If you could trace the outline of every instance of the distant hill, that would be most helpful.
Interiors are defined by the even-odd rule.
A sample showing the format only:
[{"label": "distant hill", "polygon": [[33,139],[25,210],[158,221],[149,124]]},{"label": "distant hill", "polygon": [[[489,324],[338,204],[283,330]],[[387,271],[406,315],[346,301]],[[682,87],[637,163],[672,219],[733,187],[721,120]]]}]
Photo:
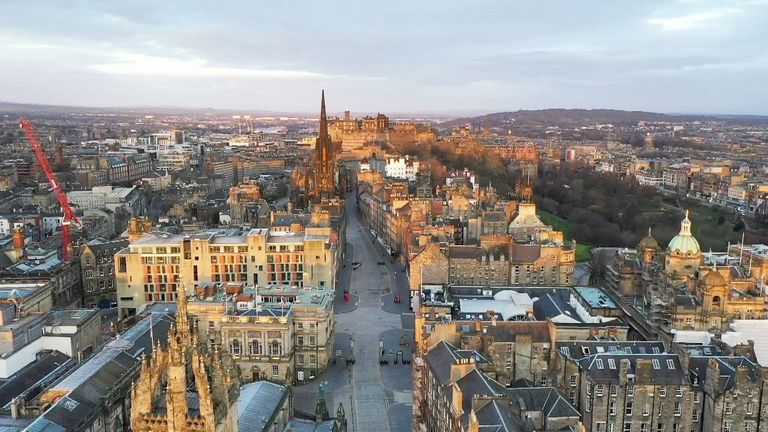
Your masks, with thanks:
[{"label": "distant hill", "polygon": [[473,117],[458,118],[441,124],[441,128],[450,128],[467,124],[475,126],[482,126],[486,125],[495,128],[520,127],[555,126],[566,128],[597,124],[605,124],[609,123],[617,126],[634,125],[639,121],[666,122],[717,121],[759,123],[768,123],[768,116],[708,115],[668,114],[639,111],[627,111],[607,109],[544,109],[542,110],[520,110],[513,112],[502,112]]}]

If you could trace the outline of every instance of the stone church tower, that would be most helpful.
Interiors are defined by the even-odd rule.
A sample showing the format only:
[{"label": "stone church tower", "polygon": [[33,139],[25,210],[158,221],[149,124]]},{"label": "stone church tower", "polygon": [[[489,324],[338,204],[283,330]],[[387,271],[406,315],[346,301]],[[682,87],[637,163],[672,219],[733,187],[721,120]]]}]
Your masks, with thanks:
[{"label": "stone church tower", "polygon": [[319,135],[316,142],[315,151],[314,170],[312,190],[312,194],[316,201],[318,201],[323,198],[328,198],[333,196],[335,192],[335,158],[332,139],[329,133],[328,124],[326,113],[324,90],[321,97],[321,107],[319,131]]},{"label": "stone church tower", "polygon": [[131,428],[133,432],[238,432],[238,416],[237,399],[239,395],[239,378],[234,363],[228,353],[223,353],[216,347],[201,345],[194,333],[190,331],[190,323],[188,319],[186,294],[182,282],[178,299],[178,307],[175,326],[170,330],[166,350],[158,343],[151,357],[143,357],[139,379],[132,385]]}]

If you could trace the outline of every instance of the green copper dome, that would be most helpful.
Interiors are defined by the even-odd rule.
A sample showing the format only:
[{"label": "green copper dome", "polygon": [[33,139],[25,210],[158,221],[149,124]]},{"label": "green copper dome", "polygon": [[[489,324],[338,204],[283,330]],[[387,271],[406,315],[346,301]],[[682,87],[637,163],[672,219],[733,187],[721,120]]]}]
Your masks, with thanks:
[{"label": "green copper dome", "polygon": [[686,211],[685,217],[681,223],[681,229],[678,235],[671,240],[667,248],[668,252],[683,255],[695,255],[700,253],[700,247],[698,242],[692,234],[691,231],[691,223],[688,211]]}]

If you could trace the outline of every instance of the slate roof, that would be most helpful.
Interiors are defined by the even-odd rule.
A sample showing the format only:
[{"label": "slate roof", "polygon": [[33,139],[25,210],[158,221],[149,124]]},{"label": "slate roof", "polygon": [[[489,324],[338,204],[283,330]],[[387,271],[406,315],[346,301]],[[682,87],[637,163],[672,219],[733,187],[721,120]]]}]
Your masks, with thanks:
[{"label": "slate roof", "polygon": [[53,351],[52,353],[32,363],[16,373],[7,380],[3,380],[0,384],[0,407],[4,407],[6,404],[10,403],[13,398],[26,391],[31,387],[39,383],[44,382],[49,375],[61,368],[71,367],[74,363],[70,362],[70,357],[58,351]]},{"label": "slate roof", "polygon": [[88,242],[85,246],[92,251],[94,255],[98,255],[100,251],[102,254],[113,255],[129,245],[128,239],[116,239],[111,241],[100,239],[95,239]]},{"label": "slate roof", "polygon": [[546,343],[551,342],[548,323],[544,321],[509,321],[496,324],[496,326],[490,325],[484,328],[487,335],[493,336],[495,341],[499,342],[514,341],[517,334],[521,334],[530,335],[533,343]]},{"label": "slate roof", "polygon": [[[630,362],[628,373],[636,374],[637,360],[658,361],[658,368],[653,366],[649,367],[650,377],[654,384],[663,385],[677,385],[686,383],[686,376],[679,358],[676,354],[636,354],[614,353],[600,353],[579,360],[580,366],[595,383],[618,383],[620,378],[621,361],[626,360]],[[667,366],[670,359],[672,367]]]},{"label": "slate roof", "polygon": [[511,402],[516,405],[521,410],[542,412],[545,417],[550,418],[579,417],[581,416],[580,412],[574,407],[568,398],[561,390],[550,387],[529,387],[527,388],[519,388],[507,389],[507,394]]},{"label": "slate roof", "polygon": [[460,259],[479,259],[483,254],[483,249],[476,246],[457,245],[453,245],[448,247],[448,254],[449,258]]},{"label": "slate roof", "polygon": [[286,430],[290,430],[292,432],[333,432],[336,421],[334,420],[325,420],[318,424],[313,420],[300,419],[295,418],[290,419]]},{"label": "slate roof", "polygon": [[96,416],[100,415],[103,400],[111,396],[116,384],[120,382],[125,375],[137,373],[143,352],[151,353],[153,342],[166,341],[170,323],[174,322],[174,316],[166,314],[156,314],[152,320],[145,318],[111,342],[101,351],[96,354],[65,378],[53,386],[49,390],[66,392],[67,396],[60,399],[24,430],[31,431],[73,431],[88,426]]},{"label": "slate roof", "polygon": [[542,320],[552,319],[564,315],[578,322],[583,322],[575,310],[568,303],[564,301],[558,296],[547,293],[538,298],[533,304],[534,315],[537,319]]},{"label": "slate roof", "polygon": [[472,398],[477,395],[484,395],[489,396],[500,395],[504,395],[506,389],[504,386],[490,378],[477,369],[474,369],[455,382],[460,389],[463,395],[462,402],[463,415],[462,416],[462,424],[467,424],[468,416],[472,408]]},{"label": "slate roof", "polygon": [[537,244],[521,244],[511,243],[509,247],[509,259],[512,264],[522,264],[535,262],[541,256],[541,246]]},{"label": "slate roof", "polygon": [[458,348],[445,341],[441,341],[426,353],[425,359],[437,380],[442,385],[446,385],[450,384],[451,369],[451,365],[459,361],[462,357],[457,354]]},{"label": "slate roof", "polygon": [[239,429],[243,431],[256,432],[264,431],[271,427],[277,413],[287,395],[287,388],[281,385],[265,381],[252,382],[241,387],[238,403]]},{"label": "slate roof", "polygon": [[505,400],[492,399],[475,410],[475,414],[479,424],[479,431],[486,432],[505,432],[518,431],[522,430],[522,423],[520,419],[513,414],[510,410],[509,404]]},{"label": "slate roof", "polygon": [[699,390],[703,390],[706,380],[706,375],[709,360],[712,359],[718,363],[720,372],[717,389],[720,394],[732,389],[736,383],[736,372],[738,367],[747,367],[750,377],[754,380],[758,379],[759,370],[758,366],[754,362],[743,356],[691,356],[689,360],[689,370],[691,382],[694,387]]},{"label": "slate roof", "polygon": [[662,342],[658,341],[557,341],[556,348],[560,354],[572,360],[580,360],[586,357],[601,353],[649,354],[662,353],[667,352]]}]

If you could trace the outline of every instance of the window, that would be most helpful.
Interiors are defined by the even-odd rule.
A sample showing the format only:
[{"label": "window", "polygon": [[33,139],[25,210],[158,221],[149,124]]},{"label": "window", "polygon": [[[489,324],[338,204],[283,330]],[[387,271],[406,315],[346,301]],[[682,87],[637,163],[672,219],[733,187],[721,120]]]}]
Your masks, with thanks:
[{"label": "window", "polygon": [[674,360],[670,359],[667,359],[667,365],[668,369],[673,370],[675,369],[675,365]]},{"label": "window", "polygon": [[749,421],[745,421],[744,426],[744,428],[745,432],[753,432],[754,430],[753,423]]},{"label": "window", "polygon": [[592,399],[587,397],[585,407],[586,412],[590,412],[591,411],[592,403]]},{"label": "window", "polygon": [[694,422],[698,422],[699,420],[699,411],[696,409],[695,408],[692,412],[692,421]]},{"label": "window", "polygon": [[230,349],[232,354],[235,355],[240,355],[241,353],[241,345],[239,341],[240,340],[234,339],[230,345]]},{"label": "window", "polygon": [[682,397],[683,395],[683,390],[682,386],[678,385],[675,388],[676,397]]},{"label": "window", "polygon": [[631,401],[627,401],[625,405],[625,415],[627,416],[631,416],[633,411],[633,402]]},{"label": "window", "polygon": [[725,414],[729,415],[732,414],[733,410],[733,408],[731,402],[726,402],[725,405]]},{"label": "window", "polygon": [[664,424],[662,423],[657,423],[656,432],[664,432]]},{"label": "window", "polygon": [[723,432],[732,432],[732,422],[730,421],[725,421],[723,424]]},{"label": "window", "polygon": [[279,342],[277,341],[272,341],[270,348],[270,354],[274,356],[277,356],[281,354],[281,346]]},{"label": "window", "polygon": [[610,401],[609,404],[609,415],[616,415],[616,402],[612,401]]},{"label": "window", "polygon": [[575,374],[570,376],[570,386],[572,387],[576,387],[577,385],[577,379],[578,375]]},{"label": "window", "polygon": [[754,406],[752,401],[748,401],[746,405],[746,414],[750,415],[753,414]]},{"label": "window", "polygon": [[618,386],[614,384],[615,385],[610,385],[610,396],[612,397],[616,397],[618,394]]},{"label": "window", "polygon": [[601,359],[597,359],[596,362],[597,368],[602,370],[604,367],[603,360]]},{"label": "window", "polygon": [[298,356],[297,354],[297,364],[299,365],[303,365],[304,363],[305,358],[303,354],[299,354]]},{"label": "window", "polygon": [[659,396],[661,397],[665,397],[666,395],[666,386],[660,386],[659,389]]},{"label": "window", "polygon": [[316,337],[314,336],[310,336],[309,339],[309,345],[311,346],[315,346],[316,344]]},{"label": "window", "polygon": [[616,369],[616,366],[615,359],[611,359],[613,358],[609,359],[608,360],[609,369]]},{"label": "window", "polygon": [[597,424],[596,422],[596,427],[595,432],[604,432],[605,430],[605,423],[603,422],[598,422]]},{"label": "window", "polygon": [[253,340],[250,345],[250,354],[253,355],[260,355],[262,354],[262,350],[261,345],[257,340]]},{"label": "window", "polygon": [[626,393],[627,397],[631,397],[634,396],[634,385],[632,384],[627,384]]},{"label": "window", "polygon": [[615,427],[614,423],[608,423],[608,425],[607,432],[613,432],[615,431]]},{"label": "window", "polygon": [[649,416],[650,414],[650,406],[648,401],[647,400],[644,404],[642,413],[644,417],[645,416]]},{"label": "window", "polygon": [[596,397],[600,397],[604,396],[604,385],[602,384],[600,384],[596,386]]},{"label": "window", "polygon": [[672,431],[675,432],[680,432],[681,429],[680,424],[676,423],[673,423],[672,426]]},{"label": "window", "polygon": [[643,432],[650,432],[649,428],[649,424],[647,423],[641,423],[640,427],[640,431]]},{"label": "window", "polygon": [[624,424],[623,422],[623,427],[622,431],[625,432],[631,432],[631,428],[632,424],[631,422],[625,422]]},{"label": "window", "polygon": [[679,402],[675,402],[674,405],[674,415],[677,416],[681,416],[682,412],[681,405]]},{"label": "window", "polygon": [[315,365],[317,362],[317,358],[315,354],[310,354],[309,359],[310,366],[311,365]]},{"label": "window", "polygon": [[303,346],[304,344],[304,337],[302,336],[298,336],[297,339],[297,345],[299,346]]},{"label": "window", "polygon": [[272,376],[275,377],[279,376],[279,366],[277,365],[273,365],[272,368]]},{"label": "window", "polygon": [[660,363],[658,359],[653,359],[652,361],[653,369],[660,369]]},{"label": "window", "polygon": [[694,395],[693,402],[695,403],[699,403],[700,401],[700,392],[695,392]]}]

